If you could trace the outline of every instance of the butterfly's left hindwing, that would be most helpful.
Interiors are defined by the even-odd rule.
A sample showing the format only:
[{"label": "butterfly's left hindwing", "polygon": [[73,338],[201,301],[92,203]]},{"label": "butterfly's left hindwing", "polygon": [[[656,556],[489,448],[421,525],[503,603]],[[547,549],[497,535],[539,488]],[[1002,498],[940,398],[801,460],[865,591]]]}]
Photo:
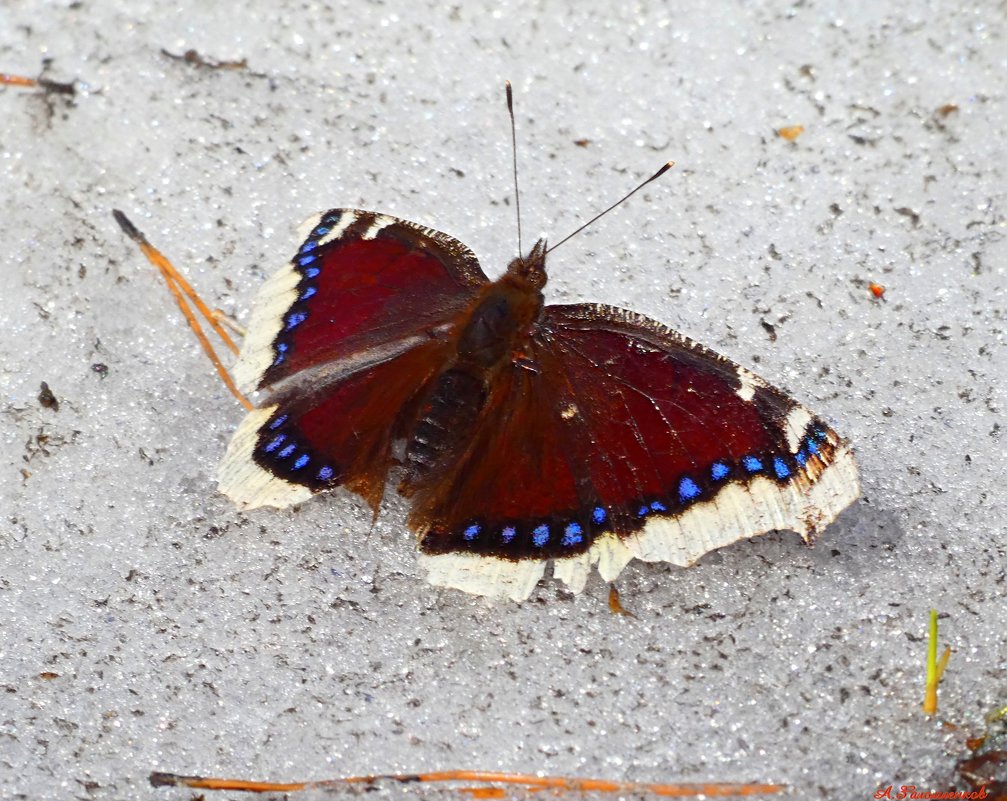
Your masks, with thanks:
[{"label": "butterfly's left hindwing", "polygon": [[520,389],[509,390],[502,427],[473,452],[458,478],[468,490],[458,494],[448,513],[440,513],[421,543],[434,581],[482,593],[515,595],[517,584],[504,582],[495,593],[484,586],[478,555],[493,557],[486,563],[496,576],[502,559],[525,567],[555,559],[557,575],[578,591],[594,563],[607,581],[613,579],[631,558],[688,565],[710,550],[775,529],[795,530],[809,541],[859,495],[856,467],[848,446],[830,427],[792,399],[742,368],[651,320],[620,309],[596,305],[548,306],[533,338],[533,364],[515,364],[510,371]]}]

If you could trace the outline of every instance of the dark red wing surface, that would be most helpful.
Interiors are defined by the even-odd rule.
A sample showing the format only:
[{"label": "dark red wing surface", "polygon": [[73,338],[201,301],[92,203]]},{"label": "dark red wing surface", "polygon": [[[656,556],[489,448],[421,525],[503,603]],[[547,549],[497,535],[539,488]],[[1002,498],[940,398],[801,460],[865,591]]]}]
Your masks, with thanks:
[{"label": "dark red wing surface", "polygon": [[[649,512],[641,513],[648,504],[659,503],[658,511],[671,511],[683,499],[690,502],[705,491],[732,475],[742,477],[758,472],[744,467],[746,457],[758,461],[767,475],[790,474],[794,466],[786,429],[787,415],[797,404],[729,361],[647,318],[621,309],[592,305],[549,306],[536,336],[540,362],[569,416],[566,422],[571,457],[585,467],[601,502],[609,507],[618,528],[626,532],[639,527]],[[785,460],[783,466],[773,464],[776,458]]]},{"label": "dark red wing surface", "polygon": [[395,343],[441,326],[455,317],[487,282],[471,250],[447,235],[390,216],[350,209],[335,209],[313,219],[306,239],[289,265],[266,282],[257,297],[247,339],[234,373],[242,389],[257,389],[276,384],[307,369],[332,364],[338,366],[360,354],[382,348],[394,350]]}]

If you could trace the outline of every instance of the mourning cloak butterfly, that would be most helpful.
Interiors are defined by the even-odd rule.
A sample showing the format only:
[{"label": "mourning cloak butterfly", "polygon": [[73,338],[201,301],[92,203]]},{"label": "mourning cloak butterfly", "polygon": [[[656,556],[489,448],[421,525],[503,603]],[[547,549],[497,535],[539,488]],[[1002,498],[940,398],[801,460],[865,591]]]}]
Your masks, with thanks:
[{"label": "mourning cloak butterfly", "polygon": [[290,264],[261,287],[235,375],[239,388],[269,391],[267,405],[248,414],[232,440],[219,471],[220,489],[243,507],[288,506],[329,488],[345,485],[377,509],[391,468],[401,466],[399,491],[411,500],[411,518],[432,582],[481,594],[526,598],[553,559],[556,575],[578,592],[593,564],[611,581],[631,558],[688,565],[709,550],[774,529],[794,529],[808,541],[859,495],[857,474],[850,448],[825,422],[756,376],[658,323],[633,312],[595,304],[544,306],[541,290],[546,280],[542,240],[494,283],[487,280],[472,253],[456,240],[408,221],[364,211],[337,208],[310,221],[304,243]]},{"label": "mourning cloak butterfly", "polygon": [[809,542],[860,494],[851,447],[822,420],[762,379],[661,324],[631,311],[598,304],[544,305],[545,241],[511,262],[502,278],[490,282],[470,249],[446,234],[381,213],[336,208],[307,221],[300,250],[260,289],[234,376],[242,390],[267,392],[265,404],[249,413],[236,432],[218,471],[220,490],[242,507],[288,506],[340,485],[358,494],[376,511],[391,473],[410,505],[410,518],[431,583],[483,595],[526,599],[552,561],[554,575],[579,593],[593,565],[610,582],[632,558],[688,566],[709,550],[774,529],[793,529]]}]

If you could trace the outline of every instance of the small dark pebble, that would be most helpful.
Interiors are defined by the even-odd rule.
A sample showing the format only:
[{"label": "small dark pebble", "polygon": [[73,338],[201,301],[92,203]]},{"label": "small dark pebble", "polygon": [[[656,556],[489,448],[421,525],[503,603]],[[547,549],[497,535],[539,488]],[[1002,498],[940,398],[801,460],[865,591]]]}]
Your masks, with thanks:
[{"label": "small dark pebble", "polygon": [[59,411],[59,404],[58,400],[51,390],[47,383],[43,381],[41,384],[41,388],[38,397],[38,401],[43,407],[52,409],[54,411]]}]

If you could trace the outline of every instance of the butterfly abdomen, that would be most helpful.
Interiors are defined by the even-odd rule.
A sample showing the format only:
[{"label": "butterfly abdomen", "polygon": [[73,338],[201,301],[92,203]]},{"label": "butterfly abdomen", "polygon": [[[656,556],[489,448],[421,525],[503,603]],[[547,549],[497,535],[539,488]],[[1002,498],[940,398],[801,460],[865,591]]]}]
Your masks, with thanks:
[{"label": "butterfly abdomen", "polygon": [[463,369],[450,369],[439,376],[421,409],[420,416],[412,430],[405,454],[406,474],[402,488],[415,487],[443,467],[458,447],[463,444],[477,420],[485,401],[485,387],[482,379]]}]

